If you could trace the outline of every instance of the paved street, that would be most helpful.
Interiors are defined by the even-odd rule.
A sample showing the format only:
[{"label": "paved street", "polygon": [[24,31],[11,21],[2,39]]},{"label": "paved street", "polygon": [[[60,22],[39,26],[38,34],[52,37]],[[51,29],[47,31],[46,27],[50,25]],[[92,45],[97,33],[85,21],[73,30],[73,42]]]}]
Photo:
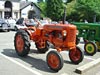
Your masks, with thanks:
[{"label": "paved street", "polygon": [[[46,62],[46,55],[48,52],[44,54],[42,54],[38,53],[34,45],[34,43],[32,43],[31,48],[31,50],[28,56],[26,57],[19,57],[16,53],[15,49],[14,48],[14,36],[16,32],[12,31],[8,32],[0,32],[0,75],[81,75],[75,72],[76,68],[80,67],[86,64],[99,58],[100,58],[100,52],[97,52],[94,56],[90,56],[86,55],[85,54],[84,59],[80,64],[76,65],[71,63],[68,56],[68,52],[66,51],[61,52],[61,54],[63,57],[64,61],[64,65],[62,69],[58,72],[55,72],[49,69]],[[97,66],[92,68],[85,72],[86,73],[80,74],[83,75],[100,75],[100,65]],[[78,46],[84,50],[83,47],[85,45],[81,42]],[[50,48],[49,52],[51,50]]]}]

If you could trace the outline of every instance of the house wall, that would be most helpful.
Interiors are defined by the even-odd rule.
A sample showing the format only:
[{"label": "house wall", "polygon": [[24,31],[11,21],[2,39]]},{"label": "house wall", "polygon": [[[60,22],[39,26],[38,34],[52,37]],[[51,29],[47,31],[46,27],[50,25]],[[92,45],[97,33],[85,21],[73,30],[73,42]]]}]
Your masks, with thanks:
[{"label": "house wall", "polygon": [[[12,3],[13,5],[12,9],[13,9],[13,13],[12,14],[13,15],[13,18],[20,18],[20,3],[17,2],[14,2]],[[18,14],[17,13],[18,13]],[[17,15],[16,14],[17,14]]]},{"label": "house wall", "polygon": [[[19,18],[20,16],[20,10],[19,12],[20,8],[20,3],[11,1],[12,5],[12,18]],[[5,6],[4,6],[6,1],[0,1],[0,18],[4,18],[4,16],[5,14],[4,15],[5,10]],[[17,16],[14,14],[17,13]]]},{"label": "house wall", "polygon": [[26,18],[28,18],[28,14],[29,10],[34,10],[36,13],[36,17],[39,18],[40,18],[40,10],[34,5],[32,6],[30,5],[21,10],[21,17]]}]

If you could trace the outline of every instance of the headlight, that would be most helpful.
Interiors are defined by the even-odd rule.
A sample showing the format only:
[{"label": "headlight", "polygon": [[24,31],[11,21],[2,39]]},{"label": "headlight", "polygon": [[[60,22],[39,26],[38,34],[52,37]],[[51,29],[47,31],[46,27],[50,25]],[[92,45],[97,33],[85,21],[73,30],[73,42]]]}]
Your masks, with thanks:
[{"label": "headlight", "polygon": [[1,23],[0,25],[1,27]]},{"label": "headlight", "polygon": [[67,34],[66,30],[63,30],[63,36],[66,36]]},{"label": "headlight", "polygon": [[80,34],[79,33],[78,29],[76,32],[76,35]]}]

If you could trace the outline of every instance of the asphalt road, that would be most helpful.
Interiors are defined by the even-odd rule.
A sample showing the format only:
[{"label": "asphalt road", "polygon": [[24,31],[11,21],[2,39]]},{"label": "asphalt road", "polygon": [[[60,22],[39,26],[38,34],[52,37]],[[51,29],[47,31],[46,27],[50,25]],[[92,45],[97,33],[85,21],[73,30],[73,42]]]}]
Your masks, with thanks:
[{"label": "asphalt road", "polygon": [[[15,49],[14,48],[14,36],[16,32],[12,31],[8,32],[0,32],[0,75],[81,75],[75,72],[76,68],[80,67],[86,64],[99,58],[100,58],[100,53],[98,52],[93,56],[89,56],[85,54],[84,55],[84,59],[80,64],[76,65],[71,63],[68,56],[68,52],[66,51],[61,52],[61,54],[63,57],[64,61],[64,65],[62,69],[58,72],[55,72],[49,69],[47,64],[46,61],[46,56],[48,52],[44,54],[38,53],[36,47],[35,49],[34,43],[31,43],[31,50],[27,57],[19,57],[16,53]],[[83,75],[100,75],[100,65],[97,66],[92,68],[85,72],[86,73],[80,74]],[[85,45],[81,42],[78,46],[84,51],[83,46]],[[49,52],[51,50],[50,48]]]}]

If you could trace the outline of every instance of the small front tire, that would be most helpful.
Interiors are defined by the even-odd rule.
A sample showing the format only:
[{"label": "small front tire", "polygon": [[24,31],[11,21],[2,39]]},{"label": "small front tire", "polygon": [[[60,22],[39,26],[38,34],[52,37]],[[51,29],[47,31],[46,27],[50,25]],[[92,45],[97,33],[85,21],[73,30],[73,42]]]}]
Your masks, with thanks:
[{"label": "small front tire", "polygon": [[78,47],[74,48],[77,50],[73,50],[75,49],[69,51],[69,57],[72,62],[72,63],[76,64],[80,64],[78,63],[82,62],[83,58],[84,58],[84,54],[82,50]]},{"label": "small front tire", "polygon": [[63,63],[64,63],[63,59],[60,53],[56,51],[50,51],[47,55],[47,59],[46,57],[47,63],[50,69],[57,72],[63,67]]}]

